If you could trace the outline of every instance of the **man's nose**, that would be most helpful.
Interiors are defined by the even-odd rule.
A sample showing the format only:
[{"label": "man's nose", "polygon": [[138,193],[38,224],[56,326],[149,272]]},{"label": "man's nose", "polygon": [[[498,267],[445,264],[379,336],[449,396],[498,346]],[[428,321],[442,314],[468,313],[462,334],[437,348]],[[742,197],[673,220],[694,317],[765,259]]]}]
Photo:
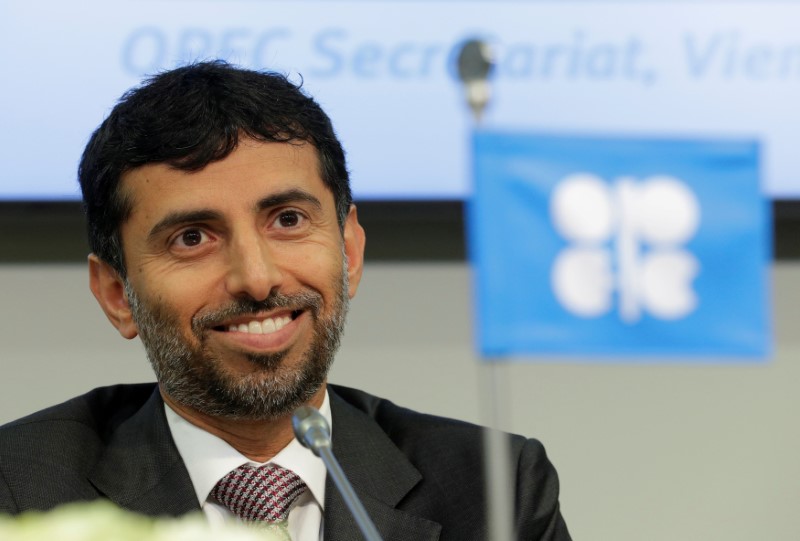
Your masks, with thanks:
[{"label": "man's nose", "polygon": [[226,288],[233,297],[248,297],[254,300],[259,301],[266,299],[271,291],[279,287],[283,277],[272,250],[257,234],[249,237],[238,239],[231,244],[229,268],[226,281]]}]

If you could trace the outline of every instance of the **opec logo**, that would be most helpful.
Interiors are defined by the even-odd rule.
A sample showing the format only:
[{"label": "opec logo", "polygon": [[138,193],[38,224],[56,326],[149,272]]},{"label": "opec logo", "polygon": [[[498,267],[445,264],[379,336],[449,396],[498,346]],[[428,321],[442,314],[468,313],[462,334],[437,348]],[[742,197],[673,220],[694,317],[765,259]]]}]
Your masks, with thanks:
[{"label": "opec logo", "polygon": [[475,134],[475,186],[468,213],[470,251],[476,278],[476,335],[478,350],[486,357],[553,355],[644,360],[651,357],[673,359],[702,357],[762,360],[771,348],[767,271],[770,260],[770,233],[768,208],[759,188],[759,145],[749,140],[678,140],[602,137],[571,137],[526,133],[485,131]]},{"label": "opec logo", "polygon": [[621,177],[609,183],[590,173],[578,173],[568,176],[558,183],[550,200],[550,215],[555,229],[570,245],[559,252],[553,265],[551,277],[554,294],[564,308],[577,316],[591,318],[605,315],[615,310],[622,321],[631,324],[640,321],[643,312],[664,320],[675,320],[685,317],[696,310],[699,300],[692,284],[700,269],[699,260],[684,247],[696,235],[701,219],[701,209],[695,193],[681,180],[667,175],[658,175],[645,178]]}]

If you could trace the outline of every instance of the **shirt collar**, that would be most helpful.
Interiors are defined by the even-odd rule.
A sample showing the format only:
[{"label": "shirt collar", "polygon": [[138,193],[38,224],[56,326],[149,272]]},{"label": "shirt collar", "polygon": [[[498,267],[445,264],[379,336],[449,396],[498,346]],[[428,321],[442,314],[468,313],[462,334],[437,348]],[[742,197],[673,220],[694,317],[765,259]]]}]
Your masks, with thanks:
[{"label": "shirt collar", "polygon": [[[291,470],[303,480],[321,509],[324,509],[325,493],[326,469],[322,460],[294,439],[267,463],[256,463],[244,456],[222,439],[194,425],[182,417],[165,403],[166,418],[176,446],[186,466],[200,505],[204,506],[212,489],[221,478],[234,469],[244,464],[259,466],[270,462]],[[326,389],[320,412],[327,421],[332,432],[332,421],[328,394]]]}]

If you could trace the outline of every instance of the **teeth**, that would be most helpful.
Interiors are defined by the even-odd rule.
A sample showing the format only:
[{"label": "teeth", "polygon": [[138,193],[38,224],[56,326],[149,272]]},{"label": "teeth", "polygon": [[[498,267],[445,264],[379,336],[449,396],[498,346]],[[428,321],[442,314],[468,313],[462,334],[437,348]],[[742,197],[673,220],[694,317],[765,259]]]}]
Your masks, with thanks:
[{"label": "teeth", "polygon": [[[274,321],[275,330],[279,330],[291,321],[291,316],[286,316],[281,318],[276,318],[273,320],[265,320],[262,324],[263,327],[266,323],[266,321]],[[264,332],[267,332],[266,327]]]},{"label": "teeth", "polygon": [[256,334],[269,334],[282,328],[291,321],[291,316],[285,316],[280,318],[268,318],[262,321],[252,321],[248,324],[231,325],[227,328],[229,332],[236,332]]}]

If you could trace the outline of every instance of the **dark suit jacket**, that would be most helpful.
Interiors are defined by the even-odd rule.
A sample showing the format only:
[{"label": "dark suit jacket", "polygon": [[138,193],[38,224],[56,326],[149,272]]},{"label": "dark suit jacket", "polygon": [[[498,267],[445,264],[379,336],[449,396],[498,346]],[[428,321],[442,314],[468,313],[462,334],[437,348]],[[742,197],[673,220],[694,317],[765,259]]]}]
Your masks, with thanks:
[{"label": "dark suit jacket", "polygon": [[[173,442],[158,393],[153,384],[106,386],[0,428],[0,512],[17,513],[30,509],[46,510],[63,503],[106,498],[125,508],[149,515],[178,515],[201,510],[187,471]],[[481,429],[467,423],[416,413],[357,390],[331,385],[329,389],[333,423],[333,447],[338,459],[385,541],[476,540],[488,538],[485,514]],[[516,526],[518,539],[559,541],[571,539],[559,511],[557,475],[539,442],[512,436],[512,464],[516,465]],[[324,530],[326,541],[347,541],[361,539],[356,525],[330,478],[326,487]]]}]

